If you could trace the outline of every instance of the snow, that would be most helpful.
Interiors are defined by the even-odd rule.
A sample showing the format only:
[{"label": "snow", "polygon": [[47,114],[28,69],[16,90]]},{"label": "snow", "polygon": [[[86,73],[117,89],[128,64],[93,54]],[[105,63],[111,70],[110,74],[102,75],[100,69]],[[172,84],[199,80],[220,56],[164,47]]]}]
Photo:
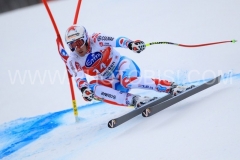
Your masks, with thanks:
[{"label": "snow", "polygon": [[[240,43],[231,43],[195,48],[186,48],[170,45],[155,45],[147,47],[145,51],[140,54],[136,54],[126,49],[116,49],[123,55],[132,59],[140,66],[144,75],[159,78],[164,78],[181,83],[201,84],[205,80],[221,75],[223,76],[221,83],[172,106],[149,118],[144,118],[140,115],[114,129],[108,129],[107,122],[111,119],[127,113],[134,108],[119,107],[97,102],[88,103],[81,99],[81,94],[75,86],[80,123],[75,123],[71,102],[71,98],[65,66],[57,53],[56,36],[50,20],[43,5],[39,4],[0,15],[1,27],[0,34],[2,38],[0,45],[1,50],[0,69],[1,74],[0,93],[1,97],[0,106],[0,159],[118,159],[211,159],[222,160],[229,159],[240,160],[240,120],[239,116],[240,110],[240,68],[239,63]],[[240,1],[236,0],[222,1],[224,0],[194,1],[187,0],[179,1],[172,1],[144,0],[134,1],[130,0],[116,1],[107,0],[99,1],[88,0],[82,2],[78,23],[85,26],[89,33],[100,32],[115,36],[125,36],[134,40],[140,39],[146,42],[165,41],[186,44],[196,44],[228,40],[240,40],[240,23],[237,19],[240,15],[239,7]],[[73,22],[77,0],[48,2],[57,23],[62,37],[66,29]],[[165,96],[152,91],[142,90],[133,90],[132,93],[153,96]]]}]

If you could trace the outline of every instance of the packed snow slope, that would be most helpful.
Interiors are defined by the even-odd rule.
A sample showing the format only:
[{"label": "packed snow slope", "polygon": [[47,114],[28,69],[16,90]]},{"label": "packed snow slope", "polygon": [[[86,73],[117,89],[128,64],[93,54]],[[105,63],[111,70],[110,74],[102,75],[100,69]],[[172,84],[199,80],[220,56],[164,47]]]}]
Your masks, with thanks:
[{"label": "packed snow slope", "polygon": [[[72,111],[71,98],[65,66],[58,54],[55,40],[56,36],[44,6],[40,5],[29,7],[6,13],[0,15],[1,54],[0,67],[1,76],[0,91],[1,98],[0,105],[0,159],[88,159],[183,159],[223,159],[240,160],[240,119],[239,115],[240,111],[240,67],[239,63],[240,43],[231,43],[195,48],[187,48],[165,44],[149,46],[140,54],[136,54],[127,49],[116,48],[121,54],[134,60],[140,67],[144,76],[166,79],[183,84],[194,84],[198,85],[211,78],[222,75],[221,83],[211,88],[174,105],[151,117],[145,119],[140,115],[114,129],[108,129],[107,122],[111,119],[129,112],[134,108],[126,107],[118,107],[99,102],[86,103],[82,100],[80,91],[75,87],[80,122],[76,124]],[[185,0],[181,1],[137,0],[139,1],[127,0],[117,1],[105,0],[101,1],[83,0],[78,22],[86,27],[89,33],[100,32],[113,36],[125,36],[133,40],[140,39],[146,42],[165,41],[186,44],[197,44],[235,39],[240,41],[239,0],[224,0],[195,1]],[[48,2],[63,38],[65,31],[73,22],[77,1],[73,0],[64,1]],[[131,93],[152,96],[163,96],[166,94],[143,90],[132,90]],[[94,77],[88,77],[89,81]]]}]

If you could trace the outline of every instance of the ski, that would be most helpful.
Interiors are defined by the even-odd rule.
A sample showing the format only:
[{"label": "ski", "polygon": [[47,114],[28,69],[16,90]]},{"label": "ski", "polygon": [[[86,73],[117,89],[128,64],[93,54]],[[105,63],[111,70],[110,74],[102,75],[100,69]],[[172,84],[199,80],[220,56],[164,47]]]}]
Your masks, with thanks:
[{"label": "ski", "polygon": [[181,101],[197,93],[215,85],[219,83],[221,78],[221,76],[219,76],[207,82],[202,84],[202,85],[195,87],[194,88],[180,94],[165,101],[159,104],[152,105],[148,105],[148,108],[145,107],[145,108],[142,113],[143,118],[144,117],[148,117],[153,115],[159,112],[160,111],[165,109],[180,101]]},{"label": "ski", "polygon": [[108,122],[108,127],[110,128],[114,128],[133,118],[137,116],[142,113],[145,109],[150,107],[151,106],[161,103],[173,97],[169,94],[165,96],[154,100],[149,103],[146,104],[141,107],[130,112],[124,115],[123,115],[120,117],[113,119]]}]

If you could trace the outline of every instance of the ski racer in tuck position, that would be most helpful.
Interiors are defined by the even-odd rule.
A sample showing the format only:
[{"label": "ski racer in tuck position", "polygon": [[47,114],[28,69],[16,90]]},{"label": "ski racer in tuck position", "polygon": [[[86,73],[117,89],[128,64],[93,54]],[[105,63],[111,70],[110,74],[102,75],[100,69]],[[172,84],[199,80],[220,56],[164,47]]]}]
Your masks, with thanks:
[{"label": "ski racer in tuck position", "polygon": [[[141,76],[141,73],[139,68],[135,62],[127,57],[119,55],[121,54],[115,50],[114,47],[118,47],[127,48],[136,53],[142,52],[146,46],[144,42],[140,40],[133,41],[125,37],[114,37],[99,33],[95,33],[89,36],[85,28],[86,27],[74,25],[68,28],[65,34],[65,41],[72,52],[71,52],[67,61],[67,66],[71,75],[74,77],[78,87],[82,93],[84,100],[91,101],[94,99],[103,101],[107,103],[124,106],[133,106],[137,108],[146,103],[156,98],[143,97],[129,93],[129,89],[138,88],[154,90],[158,92],[163,92],[176,95],[192,87],[178,85],[173,82],[154,78],[149,78]],[[87,80],[85,74],[96,77],[96,79],[89,82]]]}]

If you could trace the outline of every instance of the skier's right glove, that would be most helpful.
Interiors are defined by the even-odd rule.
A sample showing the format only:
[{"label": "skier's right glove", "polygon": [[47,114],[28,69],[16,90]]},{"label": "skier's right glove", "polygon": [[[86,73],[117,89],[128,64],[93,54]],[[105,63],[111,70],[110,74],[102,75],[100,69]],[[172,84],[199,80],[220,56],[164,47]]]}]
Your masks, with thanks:
[{"label": "skier's right glove", "polygon": [[81,90],[83,99],[86,101],[92,101],[94,98],[94,94],[90,88],[86,87],[82,87]]},{"label": "skier's right glove", "polygon": [[140,40],[136,40],[136,41],[131,42],[128,44],[128,48],[133,51],[137,53],[139,53],[143,51],[146,47],[145,43],[144,42]]}]

